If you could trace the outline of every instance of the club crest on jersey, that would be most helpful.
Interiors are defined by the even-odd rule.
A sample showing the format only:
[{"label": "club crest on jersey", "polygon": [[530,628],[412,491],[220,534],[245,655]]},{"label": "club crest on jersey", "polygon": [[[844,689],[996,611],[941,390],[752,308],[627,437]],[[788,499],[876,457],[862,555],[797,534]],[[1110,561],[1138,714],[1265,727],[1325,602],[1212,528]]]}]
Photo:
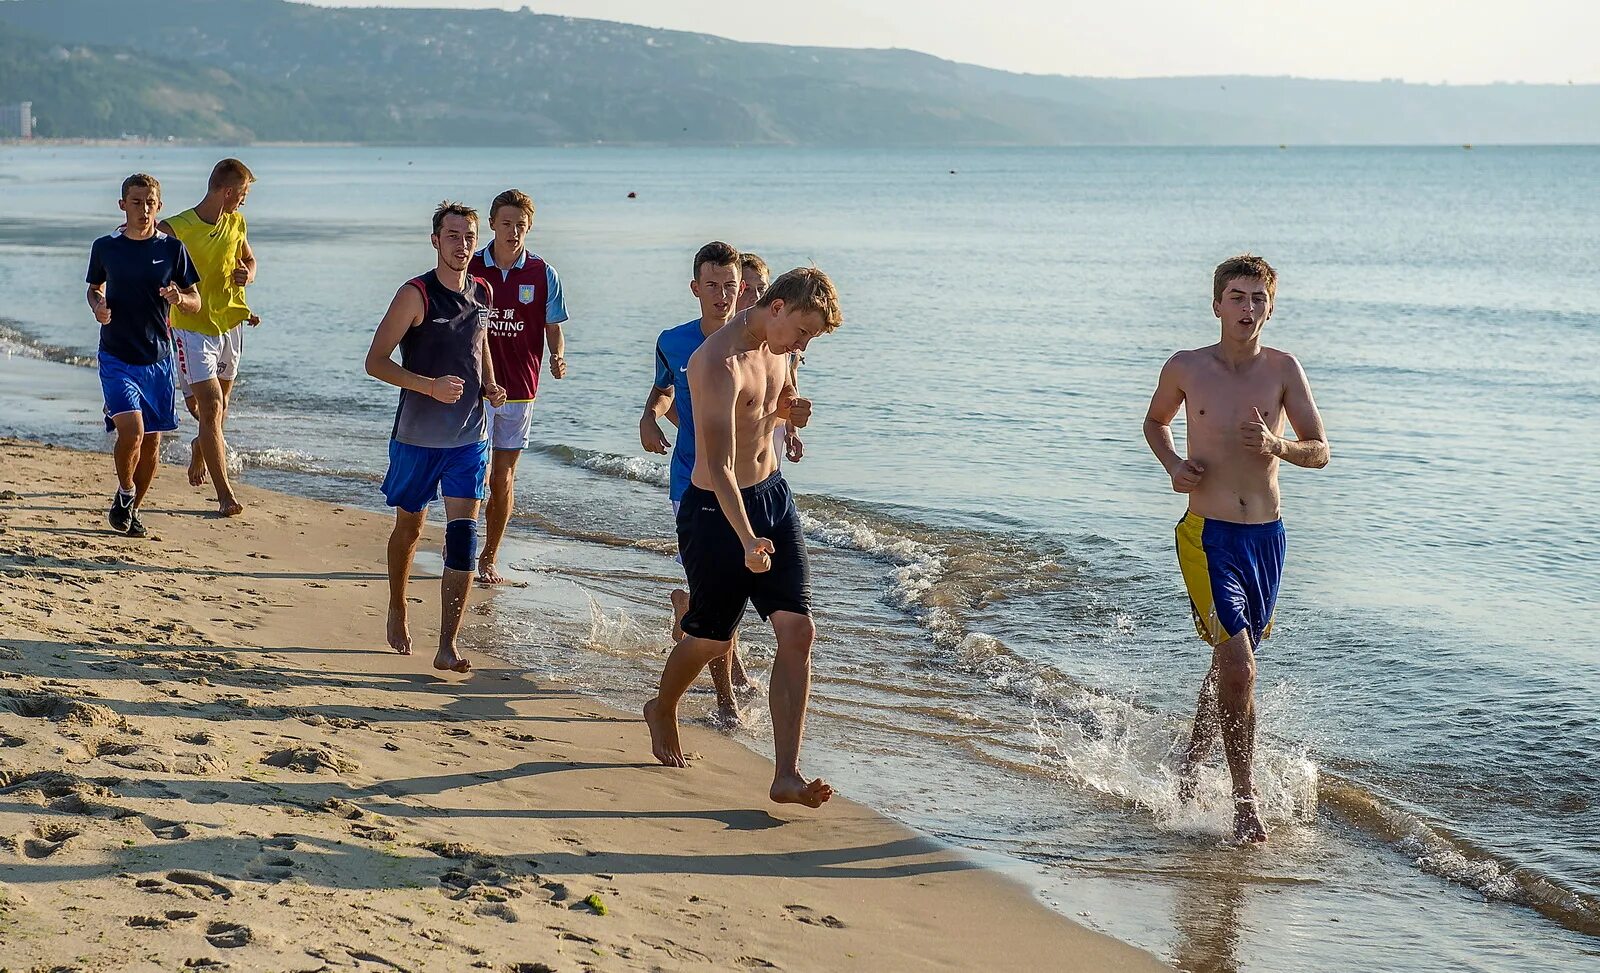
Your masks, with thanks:
[{"label": "club crest on jersey", "polygon": [[518,301],[523,304],[529,304],[533,303],[536,297],[536,289],[534,284],[520,284],[518,290]]}]

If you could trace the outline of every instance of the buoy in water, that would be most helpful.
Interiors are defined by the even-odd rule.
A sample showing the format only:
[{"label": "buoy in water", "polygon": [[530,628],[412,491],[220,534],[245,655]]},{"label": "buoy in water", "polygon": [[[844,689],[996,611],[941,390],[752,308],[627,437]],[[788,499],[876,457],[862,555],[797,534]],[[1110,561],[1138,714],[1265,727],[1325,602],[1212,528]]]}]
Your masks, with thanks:
[{"label": "buoy in water", "polygon": [[632,199],[636,199],[638,194],[634,191],[629,191],[626,198]]}]

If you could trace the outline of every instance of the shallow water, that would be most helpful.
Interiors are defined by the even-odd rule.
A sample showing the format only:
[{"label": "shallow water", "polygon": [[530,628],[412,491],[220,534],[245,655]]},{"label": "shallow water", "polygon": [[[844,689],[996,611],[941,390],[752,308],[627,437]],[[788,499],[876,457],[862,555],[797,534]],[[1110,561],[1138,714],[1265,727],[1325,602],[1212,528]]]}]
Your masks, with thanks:
[{"label": "shallow water", "polygon": [[[263,276],[250,293],[266,323],[250,336],[232,440],[249,479],[322,496],[375,501],[394,396],[360,373],[367,338],[396,285],[431,264],[425,218],[443,194],[483,203],[507,184],[530,189],[539,204],[534,247],[564,275],[572,375],[544,386],[515,520],[523,561],[572,595],[499,598],[494,613],[502,649],[535,668],[633,707],[647,694],[665,646],[665,590],[677,581],[661,467],[633,441],[656,332],[695,315],[686,266],[697,245],[716,236],[761,252],[778,269],[813,259],[839,281],[847,325],[809,350],[801,382],[818,404],[805,462],[790,469],[814,547],[821,634],[808,762],[859,798],[950,840],[1003,856],[1065,912],[1194,969],[1581,970],[1600,956],[1597,608],[1600,474],[1593,442],[1600,317],[1600,151],[1588,149],[1122,150],[906,152],[372,149],[241,149],[262,178],[247,208]],[[1262,652],[1259,779],[1276,836],[1264,851],[1225,849],[1225,771],[1210,767],[1199,813],[1176,807],[1168,768],[1204,667],[1170,550],[1180,505],[1144,446],[1138,425],[1159,365],[1172,350],[1210,341],[1209,267],[1246,247],[1268,256],[1283,276],[1268,340],[1302,358],[1328,425],[1335,460],[1326,471],[1284,471],[1289,559],[1277,630]],[[80,283],[89,239],[116,224],[115,183],[136,168],[162,177],[171,210],[190,204],[213,150],[0,149],[0,309],[24,353],[64,359],[93,349]],[[94,444],[92,379],[13,362],[0,381],[0,429]],[[770,659],[770,642],[749,617],[744,636],[758,670]]]}]

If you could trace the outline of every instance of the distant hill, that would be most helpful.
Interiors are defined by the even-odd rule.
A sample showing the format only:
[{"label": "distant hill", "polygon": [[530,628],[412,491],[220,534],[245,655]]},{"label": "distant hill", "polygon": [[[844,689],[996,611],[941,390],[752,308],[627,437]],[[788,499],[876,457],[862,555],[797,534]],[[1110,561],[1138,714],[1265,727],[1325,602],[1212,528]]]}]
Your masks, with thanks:
[{"label": "distant hill", "polygon": [[529,145],[604,142],[669,144],[954,145],[1600,142],[1600,86],[1436,86],[1266,78],[1102,79],[1010,74],[905,51],[790,47],[521,11],[318,8],[277,0],[0,0],[0,101],[32,100],[46,136],[115,135],[122,131],[224,140],[328,140]]}]

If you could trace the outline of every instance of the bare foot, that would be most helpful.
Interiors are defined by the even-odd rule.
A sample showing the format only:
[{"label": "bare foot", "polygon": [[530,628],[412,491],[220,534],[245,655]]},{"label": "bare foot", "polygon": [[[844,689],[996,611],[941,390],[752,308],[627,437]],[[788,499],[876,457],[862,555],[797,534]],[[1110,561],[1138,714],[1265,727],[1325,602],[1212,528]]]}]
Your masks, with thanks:
[{"label": "bare foot", "polygon": [[245,507],[230,495],[227,499],[218,498],[218,512],[221,517],[228,518],[240,515],[244,512]]},{"label": "bare foot", "polygon": [[744,723],[741,712],[736,703],[730,700],[725,702],[719,701],[716,714],[713,718],[714,724],[721,729],[732,730],[743,727]]},{"label": "bare foot", "polygon": [[187,476],[189,484],[193,487],[198,487],[204,484],[206,477],[206,470],[203,455],[199,447],[198,438],[191,441],[191,456],[188,467]]},{"label": "bare foot", "polygon": [[1235,798],[1234,839],[1239,844],[1253,844],[1267,842],[1267,832],[1259,817],[1255,797]]},{"label": "bare foot", "polygon": [[771,800],[777,803],[801,804],[813,808],[819,808],[833,796],[833,788],[820,777],[808,782],[799,774],[792,775],[780,775],[775,778],[769,793]]},{"label": "bare foot", "polygon": [[682,641],[685,634],[681,627],[681,621],[689,606],[689,595],[684,589],[674,589],[671,593],[670,597],[673,609],[672,635],[674,642]]},{"label": "bare foot", "polygon": [[652,751],[657,760],[665,766],[682,768],[687,766],[681,750],[676,713],[663,713],[657,699],[652,699],[644,705],[643,714],[651,735]]},{"label": "bare foot", "polygon": [[1177,777],[1177,796],[1180,803],[1185,805],[1191,803],[1195,798],[1197,792],[1199,771],[1198,765],[1191,764],[1186,761],[1180,766]]},{"label": "bare foot", "polygon": [[407,614],[404,607],[398,608],[391,607],[389,612],[387,626],[387,639],[390,646],[399,654],[408,655],[412,652],[411,637],[409,633]]},{"label": "bare foot", "polygon": [[491,586],[507,584],[509,580],[497,572],[495,564],[495,555],[486,553],[479,558],[476,580],[478,584],[485,586]]},{"label": "bare foot", "polygon": [[445,671],[453,671],[459,673],[465,673],[471,670],[472,666],[469,660],[460,655],[454,647],[446,648],[441,647],[433,662],[434,669]]}]

